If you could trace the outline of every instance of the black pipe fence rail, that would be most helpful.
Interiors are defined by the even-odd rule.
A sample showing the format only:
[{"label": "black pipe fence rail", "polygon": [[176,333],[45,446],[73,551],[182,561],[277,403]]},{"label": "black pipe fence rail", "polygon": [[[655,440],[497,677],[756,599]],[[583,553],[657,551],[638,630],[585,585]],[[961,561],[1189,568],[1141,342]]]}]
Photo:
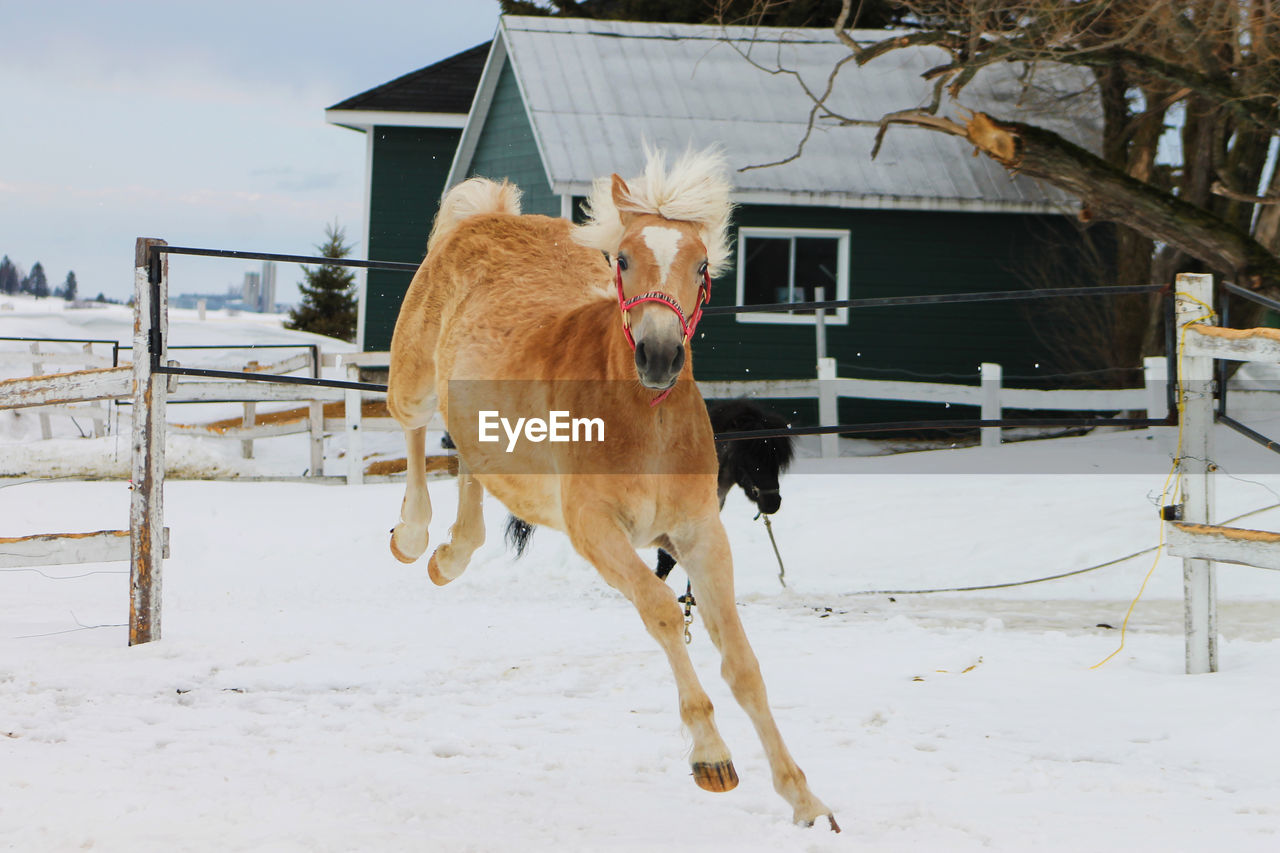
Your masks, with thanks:
[{"label": "black pipe fence rail", "polygon": [[[1167,352],[1171,377],[1176,376],[1176,356],[1174,348],[1174,304],[1170,287],[1161,285],[1056,288],[1019,291],[993,291],[950,294],[935,294],[758,305],[704,306],[703,315],[763,312],[788,312],[849,308],[864,309],[918,305],[1021,301],[1051,298],[1075,298],[1164,293]],[[1177,425],[1174,382],[1168,384],[1169,415],[1163,418],[1018,418],[926,420],[864,424],[842,424],[716,434],[716,439],[721,441],[790,436],[838,434],[848,435],[925,430],[954,430],[988,428],[1080,428],[1102,426],[1144,427]],[[150,284],[158,296],[161,255],[180,255],[330,265],[394,271],[417,271],[419,264],[398,262],[161,245],[151,245],[148,263]],[[168,375],[283,383],[383,393],[388,389],[384,384],[160,365],[159,299],[152,300],[151,358],[153,372]]]},{"label": "black pipe fence rail", "polygon": [[937,294],[781,303],[723,306],[705,305],[702,310],[703,315],[773,312],[813,311],[819,309],[900,307],[905,306],[983,302],[1022,301],[1049,298],[1070,298],[1165,293],[1169,289],[1162,285],[1135,285],[1129,286],[1076,287],[1018,291],[994,291],[948,294]]},{"label": "black pipe fence rail", "polygon": [[168,254],[175,255],[229,258],[244,260],[258,260],[305,264],[314,263],[324,265],[398,271],[417,271],[419,263],[398,262],[285,254],[161,245],[151,247],[153,266],[160,255]]}]

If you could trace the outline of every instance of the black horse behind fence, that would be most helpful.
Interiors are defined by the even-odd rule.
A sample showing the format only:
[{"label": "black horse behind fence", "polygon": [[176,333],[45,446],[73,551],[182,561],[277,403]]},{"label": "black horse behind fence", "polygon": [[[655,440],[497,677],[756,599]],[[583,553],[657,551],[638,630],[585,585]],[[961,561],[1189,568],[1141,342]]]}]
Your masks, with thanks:
[{"label": "black horse behind fence", "polygon": [[[762,514],[769,515],[777,512],[780,507],[779,477],[790,465],[794,457],[794,437],[789,436],[717,441],[718,477],[718,496],[722,509],[728,493],[735,485],[739,486]],[[718,434],[759,430],[784,430],[789,426],[782,417],[747,399],[740,398],[711,404],[707,408],[713,429]],[[519,557],[523,555],[534,529],[532,525],[514,516],[509,516],[504,538]],[[665,550],[659,548],[656,574],[664,580],[677,561]]]}]

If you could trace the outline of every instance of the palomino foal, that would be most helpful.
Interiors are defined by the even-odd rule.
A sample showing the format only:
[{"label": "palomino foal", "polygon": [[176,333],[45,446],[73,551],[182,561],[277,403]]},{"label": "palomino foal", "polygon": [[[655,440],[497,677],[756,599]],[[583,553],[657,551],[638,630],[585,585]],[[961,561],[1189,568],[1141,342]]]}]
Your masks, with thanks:
[{"label": "palomino foal", "polygon": [[[708,415],[692,377],[688,345],[715,275],[728,264],[729,187],[718,155],[688,153],[668,171],[661,155],[651,153],[643,176],[627,183],[617,176],[598,182],[589,199],[586,225],[536,215],[520,216],[516,187],[476,178],[454,187],[442,201],[424,259],[404,299],[392,340],[388,408],[405,430],[409,471],[400,520],[392,532],[391,551],[405,563],[426,553],[431,510],[425,480],[425,427],[437,405],[445,417],[460,459],[458,512],[447,542],[435,548],[427,572],[439,586],[458,578],[484,539],[481,499],[487,489],[518,517],[565,532],[576,550],[632,602],[669,659],[678,686],[680,714],[693,739],[691,762],[696,784],[712,792],[736,787],[737,775],[683,641],[682,614],[672,591],[645,566],[635,549],[665,540],[688,570],[707,632],[723,657],[722,673],[756,729],[770,764],[775,789],[792,805],[794,820],[807,825],[824,815],[838,832],[831,810],[813,795],[775,725],[757,662],[736,612],[731,552],[718,512],[716,451]],[[556,442],[487,440],[479,422],[488,414],[546,414],[555,410],[603,420],[602,442]]]}]

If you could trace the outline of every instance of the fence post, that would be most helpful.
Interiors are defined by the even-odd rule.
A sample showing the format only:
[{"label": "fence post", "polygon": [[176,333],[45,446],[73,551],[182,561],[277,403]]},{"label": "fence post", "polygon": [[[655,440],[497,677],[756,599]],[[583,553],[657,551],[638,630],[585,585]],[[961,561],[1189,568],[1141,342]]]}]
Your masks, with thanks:
[{"label": "fence post", "polygon": [[[999,420],[1002,416],[1001,392],[1002,388],[1002,365],[993,363],[981,363],[980,368],[980,379],[982,390],[981,419],[986,420]],[[981,446],[985,448],[1001,446],[1001,427],[982,427],[981,432]]]},{"label": "fence post", "polygon": [[[825,309],[818,307],[815,311],[815,340],[816,356],[819,362],[827,357],[827,344],[825,326]],[[815,288],[815,301],[820,302],[825,301],[825,287],[820,286]]]},{"label": "fence post", "polygon": [[[347,485],[359,485],[363,483],[362,401],[361,391],[354,389],[347,389],[345,400],[345,419],[347,438]],[[350,363],[346,365],[347,380],[354,382],[359,382],[359,364]]]},{"label": "fence post", "polygon": [[[112,404],[111,400],[100,403],[96,401],[85,407],[93,410],[93,434],[95,438],[102,437],[105,433],[106,420],[109,415],[109,408]],[[82,349],[88,359],[93,357],[93,343],[84,343]],[[97,417],[100,413],[101,418]]]},{"label": "fence post", "polygon": [[[1177,463],[1183,480],[1183,520],[1188,523],[1211,524],[1214,504],[1213,450],[1214,404],[1213,388],[1214,362],[1213,358],[1191,357],[1179,351],[1178,393],[1183,421],[1183,435]],[[1214,564],[1208,560],[1183,558],[1186,673],[1197,674],[1217,671],[1216,584]],[[1191,323],[1214,324],[1212,274],[1179,274],[1176,279],[1175,294],[1179,350],[1185,343],[1185,327]]]},{"label": "fence post", "polygon": [[[44,440],[49,440],[52,436],[50,420],[48,413],[40,412],[38,415],[38,422],[40,427],[41,437]],[[33,360],[32,371],[32,376],[40,376],[44,375],[44,369],[42,363]],[[33,342],[30,347],[32,354],[37,356],[40,352],[40,346],[38,342]]]},{"label": "fence post", "polygon": [[1144,362],[1144,382],[1147,394],[1147,418],[1152,419],[1166,418],[1168,414],[1168,406],[1166,390],[1166,385],[1168,381],[1168,363],[1165,357],[1145,357]]},{"label": "fence post", "polygon": [[[324,444],[323,403],[317,400],[310,400],[308,408],[308,420],[310,444],[310,477],[321,477],[324,473],[324,463],[323,448]],[[312,378],[321,379],[321,359],[318,347],[313,345],[310,349],[311,368]]]},{"label": "fence post", "polygon": [[[819,392],[819,423],[823,426],[835,426],[838,422],[838,399],[836,386],[834,382],[837,376],[837,364],[834,358],[823,357],[818,360],[817,373]],[[820,435],[820,449],[822,458],[835,458],[839,456],[838,435],[834,433]]]},{"label": "fence post", "polygon": [[168,377],[154,372],[155,366],[166,362],[167,313],[167,255],[152,256],[151,247],[165,245],[165,241],[153,238],[140,238],[136,241],[134,303],[132,441],[130,528],[131,552],[129,644],[134,645],[161,639],[162,572],[164,548],[163,491],[165,468],[165,407]]},{"label": "fence post", "polygon": [[[243,407],[242,426],[247,430],[253,429],[256,425],[256,403],[252,402],[244,402]],[[253,459],[253,447],[254,443],[252,439],[241,440],[241,450],[242,458],[249,459]]]}]

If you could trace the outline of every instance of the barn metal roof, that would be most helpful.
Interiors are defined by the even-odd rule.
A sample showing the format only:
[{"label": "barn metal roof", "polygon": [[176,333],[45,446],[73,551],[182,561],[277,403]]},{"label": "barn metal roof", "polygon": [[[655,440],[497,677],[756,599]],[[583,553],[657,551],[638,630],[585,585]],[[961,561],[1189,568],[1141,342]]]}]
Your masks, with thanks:
[{"label": "barn metal roof", "polygon": [[[849,53],[830,30],[749,28],[509,16],[503,18],[450,177],[450,184],[465,177],[501,67],[509,61],[517,80],[551,186],[557,194],[584,195],[594,178],[616,172],[629,176],[642,170],[642,139],[676,154],[689,146],[721,145],[735,170],[789,158],[804,137],[811,105],[799,83],[821,93],[832,68]],[[1074,204],[1070,196],[1044,183],[1010,173],[963,141],[935,131],[906,126],[890,127],[876,160],[870,157],[880,117],[890,112],[927,105],[933,93],[921,73],[946,59],[937,48],[917,47],[895,50],[860,67],[849,61],[840,70],[829,102],[834,112],[866,123],[845,127],[830,119],[818,119],[800,157],[782,165],[734,172],[735,200],[741,203],[1021,212],[1061,212]],[[1044,125],[1093,151],[1099,150],[1101,115],[1091,75],[1078,69],[1041,66],[1030,79],[1020,79],[1024,66],[1006,63],[982,71],[954,103],[945,99],[940,113],[960,118],[965,108]],[[889,32],[853,31],[858,42],[881,41]]]}]

